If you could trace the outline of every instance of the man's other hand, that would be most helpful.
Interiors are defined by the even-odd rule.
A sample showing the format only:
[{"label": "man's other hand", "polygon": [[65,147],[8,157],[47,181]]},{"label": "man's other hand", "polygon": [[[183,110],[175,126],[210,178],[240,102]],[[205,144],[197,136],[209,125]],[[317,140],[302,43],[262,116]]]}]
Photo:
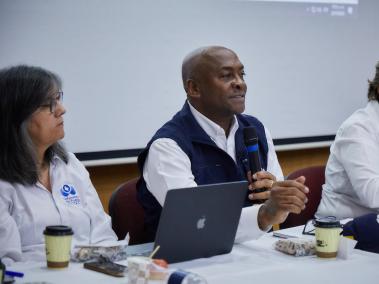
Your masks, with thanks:
[{"label": "man's other hand", "polygon": [[285,221],[289,213],[300,214],[302,210],[304,210],[308,200],[306,195],[309,191],[308,187],[305,186],[305,177],[301,176],[294,180],[289,180],[277,182],[274,182],[273,186],[270,191],[270,197],[261,207],[258,214],[258,223],[261,230],[266,230],[274,224],[279,224]]}]

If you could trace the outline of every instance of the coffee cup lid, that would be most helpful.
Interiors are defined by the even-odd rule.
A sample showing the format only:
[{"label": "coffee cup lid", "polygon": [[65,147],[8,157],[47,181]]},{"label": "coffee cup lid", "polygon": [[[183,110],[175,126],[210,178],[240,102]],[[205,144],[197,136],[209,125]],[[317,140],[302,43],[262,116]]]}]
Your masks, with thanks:
[{"label": "coffee cup lid", "polygon": [[338,228],[342,226],[335,216],[328,216],[326,217],[318,218],[313,221],[313,223],[315,227],[324,228]]},{"label": "coffee cup lid", "polygon": [[70,228],[72,227],[61,225],[56,225],[52,226],[47,226],[44,231],[43,234],[45,235],[62,236],[69,235],[73,235],[73,230]]}]

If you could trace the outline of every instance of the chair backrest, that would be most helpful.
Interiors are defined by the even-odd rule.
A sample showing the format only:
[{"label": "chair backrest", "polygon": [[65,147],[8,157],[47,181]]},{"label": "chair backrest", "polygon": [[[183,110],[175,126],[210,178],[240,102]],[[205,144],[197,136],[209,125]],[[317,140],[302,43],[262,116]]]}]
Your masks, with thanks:
[{"label": "chair backrest", "polygon": [[305,210],[298,214],[292,214],[291,212],[284,223],[280,224],[280,229],[282,229],[302,225],[304,225],[308,220],[313,219],[316,212],[321,199],[322,187],[325,182],[325,166],[313,166],[311,167],[303,168],[295,171],[288,175],[287,179],[295,179],[300,176],[305,176],[306,180],[305,184],[306,184],[310,191],[307,195],[308,201]]},{"label": "chair backrest", "polygon": [[144,212],[143,208],[137,200],[136,197],[136,185],[139,178],[135,178],[118,186],[112,194],[109,203],[109,213],[112,219],[112,227],[120,240],[125,238],[126,235],[129,231],[130,240],[129,245],[145,243],[146,237],[144,231]]}]

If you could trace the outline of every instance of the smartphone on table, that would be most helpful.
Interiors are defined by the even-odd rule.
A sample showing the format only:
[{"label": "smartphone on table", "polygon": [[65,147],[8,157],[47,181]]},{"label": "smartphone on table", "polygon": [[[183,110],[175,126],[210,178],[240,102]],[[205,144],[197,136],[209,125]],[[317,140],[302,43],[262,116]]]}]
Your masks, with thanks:
[{"label": "smartphone on table", "polygon": [[108,261],[104,262],[105,261],[97,261],[93,262],[90,262],[84,263],[84,268],[88,269],[107,274],[112,276],[119,277],[124,277],[127,272],[127,266]]}]

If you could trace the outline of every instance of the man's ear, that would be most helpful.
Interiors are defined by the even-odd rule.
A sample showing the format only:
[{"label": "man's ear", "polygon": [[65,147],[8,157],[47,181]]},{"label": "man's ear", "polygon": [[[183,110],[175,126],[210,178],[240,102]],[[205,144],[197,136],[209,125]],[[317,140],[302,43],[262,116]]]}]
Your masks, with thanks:
[{"label": "man's ear", "polygon": [[186,82],[187,97],[188,96],[190,98],[196,99],[200,97],[201,95],[201,93],[198,85],[197,82],[192,79],[188,79]]}]

